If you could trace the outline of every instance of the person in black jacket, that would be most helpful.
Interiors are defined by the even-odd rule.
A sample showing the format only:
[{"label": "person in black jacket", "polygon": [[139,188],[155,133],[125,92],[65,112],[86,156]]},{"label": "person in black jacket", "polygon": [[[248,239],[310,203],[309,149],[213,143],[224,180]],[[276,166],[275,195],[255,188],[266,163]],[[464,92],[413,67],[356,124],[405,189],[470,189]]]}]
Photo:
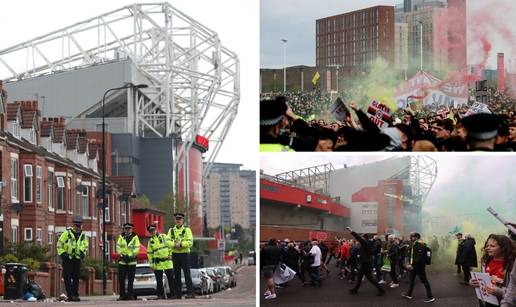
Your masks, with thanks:
[{"label": "person in black jacket", "polygon": [[388,247],[387,256],[390,262],[390,274],[392,281],[390,285],[391,289],[399,286],[398,276],[396,272],[397,262],[398,264],[399,252],[399,242],[395,237],[394,235],[389,235],[388,240],[389,244]]},{"label": "person in black jacket", "polygon": [[357,294],[364,276],[378,289],[378,295],[381,296],[385,295],[385,291],[378,283],[372,275],[372,242],[367,239],[369,238],[363,238],[355,232],[349,227],[345,228],[350,231],[353,236],[360,244],[360,259],[359,257],[360,266],[355,287],[349,290],[350,294],[355,295]]},{"label": "person in black jacket", "polygon": [[383,263],[382,262],[382,242],[378,235],[374,235],[372,240],[371,243],[371,252],[373,259],[373,268],[374,268],[377,279],[377,280],[380,284],[384,283],[381,268]]},{"label": "person in black jacket", "polygon": [[462,269],[464,273],[464,279],[462,284],[469,285],[469,281],[471,278],[471,268],[478,266],[477,256],[475,248],[476,241],[468,234],[466,234],[464,240],[462,244],[461,254],[459,256],[459,262],[461,263]]},{"label": "person in black jacket", "polygon": [[263,275],[266,281],[267,290],[264,294],[266,299],[275,299],[276,297],[275,284],[274,286],[273,276],[275,269],[278,265],[280,261],[280,250],[277,244],[276,239],[270,239],[265,247],[261,250],[261,263]]},{"label": "person in black jacket", "polygon": [[301,256],[301,254],[299,250],[295,247],[294,243],[290,242],[291,243],[288,243],[286,251],[284,257],[284,263],[290,268],[296,272],[296,274],[300,280],[305,284],[305,280],[303,274],[301,274],[299,264]]},{"label": "person in black jacket", "polygon": [[427,258],[431,256],[430,251],[426,244],[421,238],[420,233],[411,233],[410,236],[411,245],[409,255],[409,262],[407,268],[410,272],[409,278],[410,284],[408,292],[400,294],[402,297],[410,300],[413,299],[412,293],[415,285],[415,279],[417,275],[424,285],[426,290],[427,298],[423,301],[426,303],[430,303],[436,301],[432,293],[430,285],[427,278],[425,269],[427,262]]},{"label": "person in black jacket", "polygon": [[454,236],[456,236],[458,243],[456,254],[455,265],[457,266],[457,270],[456,274],[459,275],[461,274],[461,268],[460,255],[462,254],[463,244],[463,237],[462,233],[458,233]]}]

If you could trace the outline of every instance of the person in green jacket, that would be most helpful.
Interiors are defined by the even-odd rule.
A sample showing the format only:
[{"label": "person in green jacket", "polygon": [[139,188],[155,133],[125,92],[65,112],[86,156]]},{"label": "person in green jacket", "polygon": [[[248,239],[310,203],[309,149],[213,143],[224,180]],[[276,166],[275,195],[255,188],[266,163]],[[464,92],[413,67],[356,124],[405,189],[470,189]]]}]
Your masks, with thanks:
[{"label": "person in green jacket", "polygon": [[172,247],[172,243],[165,234],[158,234],[156,225],[151,225],[147,228],[151,235],[147,247],[147,256],[151,268],[154,272],[157,284],[157,293],[158,299],[166,299],[165,291],[163,285],[163,272],[167,277],[168,285],[171,292],[167,297],[173,297],[172,293],[174,289],[173,262],[170,255]]},{"label": "person in green jacket", "polygon": [[181,269],[183,272],[187,289],[187,294],[186,298],[194,298],[194,290],[190,272],[190,249],[193,245],[193,237],[191,229],[184,225],[184,213],[174,213],[176,224],[168,230],[167,237],[173,242],[172,253],[172,259],[175,265],[174,273],[176,282],[176,298],[181,298],[181,290],[182,286],[181,277]]},{"label": "person in green jacket", "polygon": [[[125,223],[123,226],[125,231],[119,235],[116,248],[119,255],[118,264],[118,278],[120,290],[120,296],[118,300],[135,300],[136,298],[133,293],[133,286],[137,261],[140,249],[140,242],[138,236],[133,231],[133,223]],[[125,281],[127,275],[127,293],[125,290]]]},{"label": "person in green jacket", "polygon": [[63,277],[67,294],[67,301],[80,301],[78,290],[79,286],[79,282],[81,261],[83,261],[88,250],[89,242],[87,236],[82,231],[82,226],[83,220],[81,216],[74,216],[72,220],[74,226],[62,233],[57,242],[57,254],[61,257],[63,269]]}]

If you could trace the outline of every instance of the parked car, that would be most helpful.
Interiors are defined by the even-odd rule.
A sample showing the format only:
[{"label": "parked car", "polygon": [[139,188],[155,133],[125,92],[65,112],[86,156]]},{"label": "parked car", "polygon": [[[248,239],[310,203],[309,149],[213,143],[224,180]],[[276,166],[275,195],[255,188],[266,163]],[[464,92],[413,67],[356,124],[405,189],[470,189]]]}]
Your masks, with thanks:
[{"label": "parked car", "polygon": [[206,268],[202,268],[200,269],[199,270],[200,274],[207,280],[208,287],[206,288],[208,289],[207,292],[208,294],[213,293],[214,293],[214,283],[215,283],[213,279],[208,275],[207,270]]},{"label": "parked car", "polygon": [[[193,286],[196,293],[203,295],[207,293],[208,293],[208,281],[205,279],[208,278],[200,274],[199,269],[190,269],[190,272]],[[185,279],[183,271],[181,271],[182,292],[185,293],[187,292],[187,288],[186,286]]]},{"label": "parked car", "polygon": [[235,274],[229,266],[221,266],[219,267],[215,267],[218,273],[222,274],[224,281],[226,289],[227,288],[236,286],[236,278]]},{"label": "parked car", "polygon": [[[135,277],[133,287],[135,297],[136,296],[153,295],[157,295],[156,290],[157,286],[155,276],[153,271],[148,263],[141,264],[136,265]],[[167,279],[165,274],[163,274],[163,283],[167,296],[170,291]]]},{"label": "parked car", "polygon": [[255,251],[249,251],[247,259],[248,263],[248,265],[256,265],[255,260]]},{"label": "parked car", "polygon": [[206,268],[206,272],[208,273],[208,276],[210,276],[214,282],[214,291],[217,292],[221,291],[225,289],[225,285],[223,277],[221,274],[219,274],[215,268],[209,267],[211,268]]}]

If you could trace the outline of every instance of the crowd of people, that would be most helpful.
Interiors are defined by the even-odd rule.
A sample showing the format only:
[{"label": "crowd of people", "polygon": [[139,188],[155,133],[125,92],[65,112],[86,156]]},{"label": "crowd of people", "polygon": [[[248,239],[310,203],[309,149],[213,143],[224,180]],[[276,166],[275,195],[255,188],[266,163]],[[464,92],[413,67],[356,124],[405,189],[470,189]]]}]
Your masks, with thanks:
[{"label": "crowd of people", "polygon": [[330,121],[319,118],[314,118],[314,114],[322,114],[314,111],[319,104],[325,107],[327,114],[330,104],[329,97],[322,99],[314,94],[294,94],[289,93],[285,96],[262,95],[260,106],[260,137],[261,151],[512,151],[516,150],[516,101],[504,93],[489,89],[489,100],[487,106],[491,113],[485,112],[470,114],[468,112],[474,101],[456,108],[441,105],[418,107],[414,104],[398,109],[389,115],[381,129],[368,115],[366,110],[362,110],[355,101],[350,101],[346,106],[353,111],[348,111],[345,119]]},{"label": "crowd of people", "polygon": [[301,92],[303,91],[291,92],[288,91],[283,93],[264,93],[260,94],[260,100],[269,100],[273,99],[278,96],[284,97],[287,104],[291,107],[294,112],[303,118],[307,119],[314,118],[319,114],[324,111],[328,109],[332,102],[331,99],[331,95],[328,93],[322,93],[318,90],[313,90],[315,91]]},{"label": "crowd of people", "polygon": [[[381,235],[360,235],[348,228],[353,239],[336,239],[336,241],[328,242],[313,239],[305,242],[291,242],[288,238],[280,242],[272,238],[260,249],[261,269],[268,289],[264,294],[266,300],[277,298],[279,290],[293,282],[292,279],[281,279],[283,271],[292,270],[303,286],[321,287],[330,273],[328,266],[333,258],[340,270],[338,274],[339,280],[345,280],[354,285],[349,291],[349,295],[357,295],[364,279],[377,289],[377,295],[381,296],[386,295],[387,281],[389,288],[399,288],[401,279],[408,279],[408,288],[400,294],[403,299],[412,300],[416,277],[422,282],[426,291],[425,303],[431,303],[435,301],[431,286],[426,274],[426,267],[438,259],[432,259],[439,248],[438,238],[434,236],[427,244],[418,232],[411,233],[408,239],[400,238],[392,234]],[[486,291],[494,296],[499,303],[495,305],[479,300],[479,305],[484,307],[497,306],[507,307],[516,306],[516,267],[514,263],[516,256],[516,234],[509,231],[509,235],[490,234],[484,244],[480,261],[480,272],[488,274],[492,283],[486,286]],[[472,269],[478,265],[474,238],[468,234],[456,233],[457,247],[455,262],[457,269],[456,276],[463,274],[462,285],[475,288],[480,286],[479,280],[472,277]]]}]

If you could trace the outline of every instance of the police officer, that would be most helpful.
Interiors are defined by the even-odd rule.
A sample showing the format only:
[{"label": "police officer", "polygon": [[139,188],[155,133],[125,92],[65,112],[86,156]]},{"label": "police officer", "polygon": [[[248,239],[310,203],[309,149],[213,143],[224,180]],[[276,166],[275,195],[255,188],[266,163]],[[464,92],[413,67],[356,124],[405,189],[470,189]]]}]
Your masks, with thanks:
[{"label": "police officer", "polygon": [[[163,273],[166,274],[170,291],[173,292],[174,286],[173,267],[173,263],[170,256],[172,245],[172,243],[165,234],[158,234],[156,225],[151,225],[147,228],[151,235],[151,237],[148,242],[147,249],[147,255],[151,269],[153,269],[157,284],[157,293],[158,299],[166,299],[165,291],[163,285]],[[168,297],[172,297],[172,293],[170,293]]]},{"label": "police officer", "polygon": [[175,272],[176,288],[176,298],[180,298],[182,285],[181,280],[181,269],[183,272],[187,289],[187,294],[186,298],[194,298],[194,291],[190,271],[190,249],[193,245],[193,236],[190,228],[184,225],[184,213],[174,213],[176,225],[169,229],[167,236],[173,243],[172,252],[172,258],[175,265],[174,274]]},{"label": "police officer", "polygon": [[[134,225],[131,223],[125,223],[123,226],[125,231],[119,235],[117,242],[117,251],[120,256],[118,262],[118,278],[120,289],[120,296],[118,300],[135,300],[136,298],[133,294],[133,285],[137,261],[140,249],[140,242],[138,236],[132,231]],[[127,293],[125,290],[125,283],[126,275],[128,280],[127,285]]]},{"label": "police officer", "polygon": [[463,124],[467,131],[467,135],[466,139],[470,151],[491,151],[495,150],[496,140],[498,133],[498,129],[501,123],[500,119],[497,115],[488,113],[478,113],[464,117]]},{"label": "police officer", "polygon": [[67,301],[80,301],[78,290],[79,286],[80,269],[81,261],[84,260],[89,244],[88,239],[84,233],[82,233],[82,225],[83,221],[81,216],[74,216],[72,220],[74,226],[62,233],[57,243],[57,254],[62,258],[63,272],[63,277],[67,294]]}]

